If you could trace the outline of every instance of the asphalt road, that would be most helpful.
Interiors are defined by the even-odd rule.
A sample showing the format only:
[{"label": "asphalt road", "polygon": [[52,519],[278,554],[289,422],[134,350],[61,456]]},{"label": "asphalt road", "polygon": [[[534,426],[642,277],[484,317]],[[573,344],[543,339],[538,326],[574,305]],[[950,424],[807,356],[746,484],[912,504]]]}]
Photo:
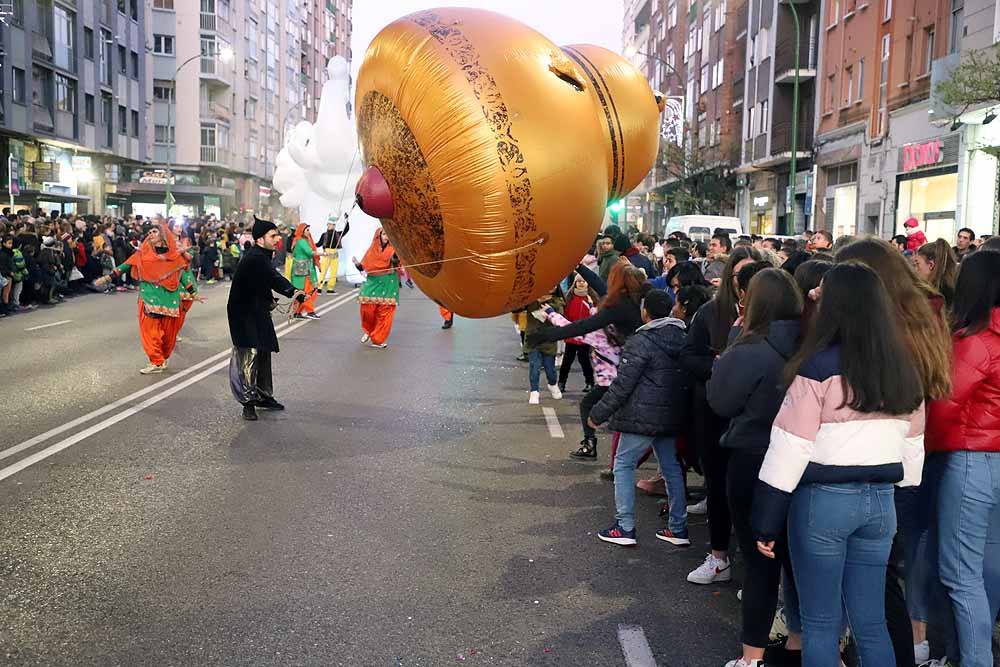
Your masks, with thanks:
[{"label": "asphalt road", "polygon": [[653,498],[638,498],[640,548],[628,550],[598,542],[596,532],[612,521],[612,485],[596,478],[600,466],[566,459],[579,437],[575,392],[559,403],[543,398],[542,407],[552,407],[566,438],[555,438],[540,407],[526,405],[527,367],[515,361],[518,343],[509,320],[458,321],[453,331],[441,331],[436,305],[405,290],[387,350],[361,347],[357,307],[350,295],[321,297],[323,319],[288,328],[275,361],[275,393],[289,408],[250,424],[241,420],[222,369],[229,342],[224,316],[226,284],[204,290],[209,303],[195,305],[167,374],[144,377],[136,372],[146,363],[138,342],[134,294],[84,296],[54,308],[0,321],[0,665],[425,665],[625,665],[618,626],[641,626],[660,667],[720,666],[737,652],[737,584],[696,588],[684,576],[704,558],[707,531],[703,521],[691,524],[696,546],[679,552],[652,537],[661,525]]}]

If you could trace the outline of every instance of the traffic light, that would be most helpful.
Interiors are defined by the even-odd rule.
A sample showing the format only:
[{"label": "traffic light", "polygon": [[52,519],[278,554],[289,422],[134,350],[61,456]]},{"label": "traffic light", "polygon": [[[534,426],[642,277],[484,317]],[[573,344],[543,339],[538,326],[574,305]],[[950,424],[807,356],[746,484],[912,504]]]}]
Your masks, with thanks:
[{"label": "traffic light", "polygon": [[610,203],[607,208],[611,221],[617,224],[619,219],[620,214],[624,211],[625,205],[624,200],[617,200]]}]

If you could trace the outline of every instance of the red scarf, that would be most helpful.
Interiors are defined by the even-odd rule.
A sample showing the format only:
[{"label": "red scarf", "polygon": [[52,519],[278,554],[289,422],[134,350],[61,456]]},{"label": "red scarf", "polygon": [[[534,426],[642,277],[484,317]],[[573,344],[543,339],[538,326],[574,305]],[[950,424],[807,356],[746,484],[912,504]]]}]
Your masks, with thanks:
[{"label": "red scarf", "polygon": [[380,227],[375,233],[371,244],[364,256],[361,263],[366,273],[370,274],[383,275],[395,269],[392,265],[391,261],[396,252],[391,243],[387,243],[383,248],[380,237],[382,230]]}]

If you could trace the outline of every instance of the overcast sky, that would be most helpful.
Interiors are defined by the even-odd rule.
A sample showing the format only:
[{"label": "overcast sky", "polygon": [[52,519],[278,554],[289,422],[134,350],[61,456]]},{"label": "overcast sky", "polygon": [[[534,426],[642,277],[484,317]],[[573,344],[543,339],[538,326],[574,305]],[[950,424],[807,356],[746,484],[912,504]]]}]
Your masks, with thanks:
[{"label": "overcast sky", "polygon": [[352,65],[356,76],[370,42],[382,28],[396,19],[416,11],[444,6],[462,6],[482,8],[505,14],[522,22],[542,33],[558,45],[577,43],[592,43],[621,53],[623,6],[621,0],[355,0],[353,7],[353,24],[352,47],[354,58]]}]

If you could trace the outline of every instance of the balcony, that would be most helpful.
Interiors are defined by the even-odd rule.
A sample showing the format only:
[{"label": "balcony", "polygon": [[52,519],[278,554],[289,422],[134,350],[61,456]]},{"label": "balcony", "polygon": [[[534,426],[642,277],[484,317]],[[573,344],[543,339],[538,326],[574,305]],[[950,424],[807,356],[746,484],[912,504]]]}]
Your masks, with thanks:
[{"label": "balcony", "polygon": [[200,163],[205,164],[225,167],[230,168],[231,154],[228,149],[216,146],[200,146]]},{"label": "balcony", "polygon": [[208,83],[226,87],[232,86],[233,82],[233,71],[232,66],[225,63],[220,62],[217,57],[209,56],[201,56],[201,78]]},{"label": "balcony", "polygon": [[[775,84],[794,84],[795,76],[795,69],[793,67],[783,71],[775,72]],[[805,69],[800,67],[798,71],[800,84],[812,81],[816,78],[816,69]]]},{"label": "balcony", "polygon": [[223,104],[217,101],[210,101],[202,99],[200,105],[200,111],[202,118],[207,118],[218,119],[227,121],[231,121],[233,117],[233,111]]},{"label": "balcony", "polygon": [[[755,154],[754,167],[763,168],[770,168],[791,161],[791,120],[787,121],[774,123],[772,128],[770,154],[763,150],[759,155]],[[811,154],[809,149],[813,142],[813,132],[812,123],[805,121],[799,123],[798,132],[798,142],[796,154],[797,159],[801,160],[810,158]]]},{"label": "balcony", "polygon": [[200,30],[205,31],[210,31],[215,32],[217,29],[217,18],[216,14],[212,13],[201,12],[200,17]]}]

